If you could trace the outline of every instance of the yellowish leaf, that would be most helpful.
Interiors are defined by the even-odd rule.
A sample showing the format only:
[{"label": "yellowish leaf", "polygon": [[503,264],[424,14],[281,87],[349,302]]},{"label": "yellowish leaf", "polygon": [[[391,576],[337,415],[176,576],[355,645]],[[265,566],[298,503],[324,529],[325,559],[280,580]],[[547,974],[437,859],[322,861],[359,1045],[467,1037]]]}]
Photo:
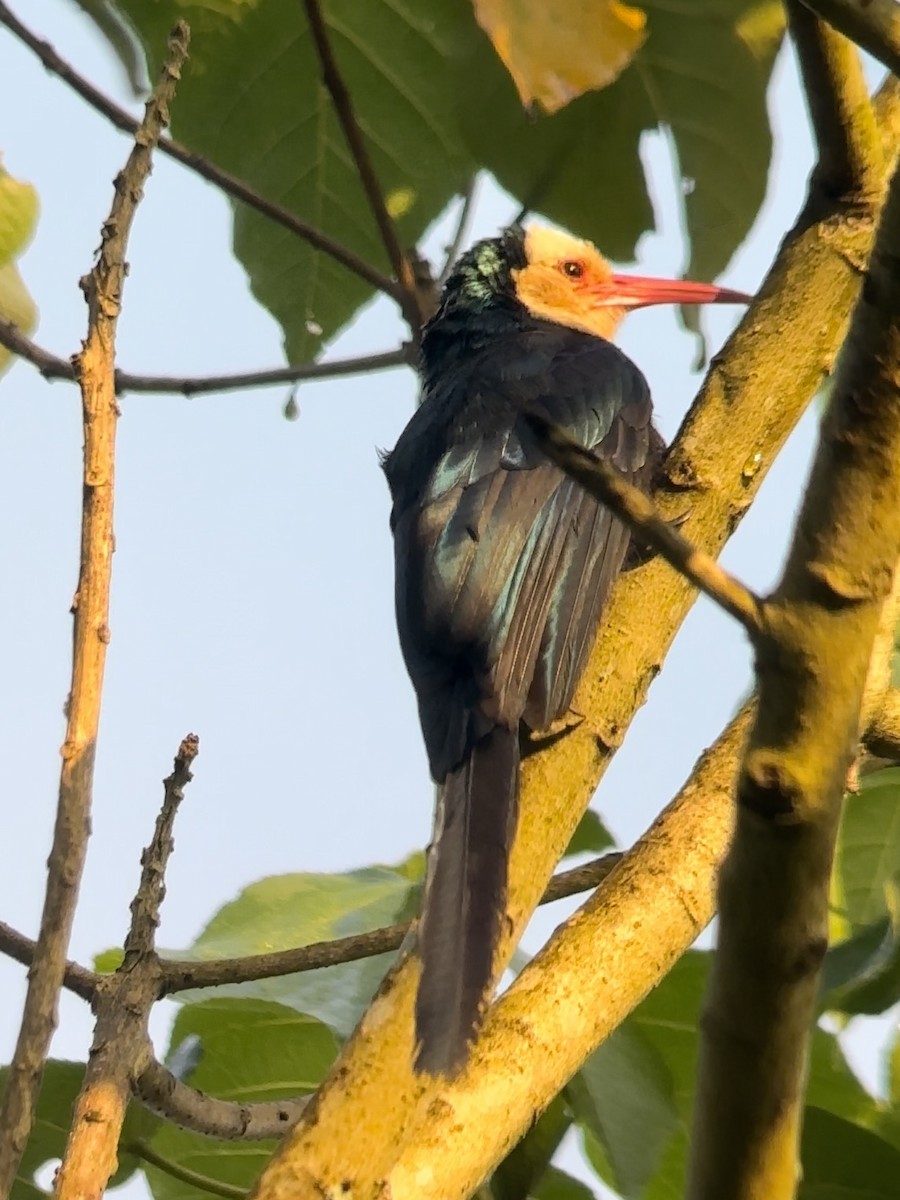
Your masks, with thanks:
[{"label": "yellowish leaf", "polygon": [[[27,335],[33,331],[37,320],[37,308],[21,279],[15,263],[8,263],[0,267],[0,314],[15,325]],[[5,347],[0,346],[0,375],[11,363],[13,356]]]},{"label": "yellowish leaf", "polygon": [[616,0],[480,0],[473,0],[476,18],[489,37],[514,81],[524,106],[540,105],[548,114],[556,112],[582,93],[608,86],[623,71],[645,40],[646,13]]},{"label": "yellowish leaf", "polygon": [[15,179],[0,164],[0,265],[6,264],[21,253],[32,236],[36,224],[38,212],[38,199],[36,190],[32,185]]}]

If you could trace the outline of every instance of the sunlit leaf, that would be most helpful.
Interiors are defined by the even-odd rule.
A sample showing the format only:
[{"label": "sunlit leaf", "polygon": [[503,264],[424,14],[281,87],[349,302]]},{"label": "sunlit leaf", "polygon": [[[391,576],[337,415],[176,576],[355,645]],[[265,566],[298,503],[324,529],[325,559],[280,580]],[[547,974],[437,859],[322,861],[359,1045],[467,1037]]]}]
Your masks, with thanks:
[{"label": "sunlit leaf", "polygon": [[614,0],[558,0],[552,5],[543,0],[473,0],[476,17],[513,79],[524,107],[529,108],[536,102],[548,113],[556,112],[584,92],[605,87],[619,75],[645,40],[646,15],[639,9]]},{"label": "sunlit leaf", "polygon": [[[37,309],[23,282],[15,261],[24,250],[33,235],[37,221],[39,205],[36,189],[30,184],[16,179],[0,165],[0,315],[13,323],[26,334],[31,334],[37,322]],[[0,374],[10,363],[13,356],[5,347],[0,347]]]},{"label": "sunlit leaf", "polygon": [[[417,905],[418,886],[409,879],[405,864],[400,870],[376,867],[340,874],[300,873],[266,878],[245,888],[235,900],[223,906],[187,952],[171,952],[172,956],[212,959],[270,952],[361,933],[411,917]],[[213,994],[271,1000],[319,1018],[343,1037],[352,1030],[389,966],[393,956],[385,954],[318,970],[218,988]],[[196,999],[200,993],[184,992],[176,998]]]},{"label": "sunlit leaf", "polygon": [[[189,1039],[198,1039],[201,1050],[198,1064],[189,1077],[190,1084],[206,1093],[226,1100],[266,1101],[303,1096],[316,1088],[332,1064],[338,1045],[333,1033],[319,1022],[277,1004],[254,1000],[214,999],[182,1007],[171,1034],[171,1053],[176,1055]],[[151,1139],[152,1150],[167,1162],[218,1182],[248,1189],[272,1154],[275,1142],[225,1141],[197,1135],[165,1123],[160,1125]],[[177,1179],[157,1167],[146,1166],[146,1172],[155,1200],[208,1200],[208,1192]]]}]

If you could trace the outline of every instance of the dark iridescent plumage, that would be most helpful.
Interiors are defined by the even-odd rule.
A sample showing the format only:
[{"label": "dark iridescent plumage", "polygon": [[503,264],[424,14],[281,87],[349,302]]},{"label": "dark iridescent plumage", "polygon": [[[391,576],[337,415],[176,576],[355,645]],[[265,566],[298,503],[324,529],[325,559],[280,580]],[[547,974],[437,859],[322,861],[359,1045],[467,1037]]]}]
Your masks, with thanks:
[{"label": "dark iridescent plumage", "polygon": [[520,418],[526,410],[539,413],[603,455],[635,483],[647,480],[657,436],[652,430],[650,393],[638,368],[608,340],[533,316],[516,297],[513,273],[527,265],[521,229],[478,245],[461,258],[447,283],[439,310],[425,330],[422,349],[423,401],[384,464],[393,499],[397,618],[402,651],[415,689],[431,771],[440,792],[419,934],[422,974],[416,1009],[417,1070],[450,1074],[463,1063],[489,984],[505,901],[508,855],[516,820],[520,720],[539,730],[566,712],[586,661],[600,614],[628,547],[628,532],[539,453]]}]

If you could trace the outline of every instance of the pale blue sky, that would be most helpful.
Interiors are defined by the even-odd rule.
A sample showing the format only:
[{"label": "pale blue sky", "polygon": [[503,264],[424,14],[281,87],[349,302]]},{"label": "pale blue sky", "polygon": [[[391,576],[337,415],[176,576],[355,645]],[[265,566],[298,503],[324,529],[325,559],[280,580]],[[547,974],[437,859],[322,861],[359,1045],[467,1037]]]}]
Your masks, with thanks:
[{"label": "pale blue sky", "polygon": [[[200,734],[201,752],[179,821],[159,942],[173,948],[189,942],[218,907],[263,874],[397,862],[429,839],[432,795],[411,692],[399,655],[393,621],[389,503],[375,448],[390,447],[413,409],[415,384],[410,371],[301,387],[299,421],[283,420],[287,388],[202,398],[126,397],[120,424],[112,631],[95,792],[94,832],[71,951],[81,962],[123,938],[141,848],[148,838],[174,751],[188,730]],[[70,650],[70,603],[76,579],[81,437],[78,392],[67,384],[47,385],[29,365],[19,365],[0,381],[0,535],[6,566],[0,597],[0,746],[5,768],[5,834],[0,851],[0,916],[31,934],[37,929],[56,793]],[[119,365],[134,371],[203,374],[281,363],[279,329],[252,299],[230,250],[229,208],[217,192],[176,164],[159,157],[134,229],[119,341]],[[38,233],[20,266],[42,312],[37,340],[62,356],[77,349],[86,321],[77,279],[88,268],[128,144],[0,29],[0,147],[8,171],[37,185],[43,209]],[[594,803],[625,843],[641,832],[682,781],[750,684],[750,660],[744,636],[726,617],[701,600],[692,614]],[[792,57],[781,53],[770,98],[778,139],[768,198],[756,227],[723,280],[752,292],[801,202],[812,154]],[[776,579],[816,429],[814,412],[801,423],[725,555],[726,564],[761,591]],[[663,433],[671,437],[699,382],[690,369],[696,346],[662,308],[632,316],[619,342],[648,375]],[[46,0],[18,11],[100,88],[133,108],[117,65],[70,0]],[[684,258],[663,139],[645,139],[661,233],[641,241],[638,270],[648,274],[676,274]],[[333,347],[339,355],[393,348],[404,334],[390,304],[378,300]],[[0,959],[0,1057],[9,1060],[25,986],[23,969]],[[90,1039],[91,1017],[82,1002],[64,995],[54,1055],[83,1058]],[[488,234],[511,218],[516,206],[489,183],[482,187],[473,234]],[[712,349],[728,334],[737,312],[719,308],[705,316]],[[536,920],[528,940],[532,948],[564,915],[559,905]],[[876,1067],[870,1036],[856,1057],[870,1082]],[[446,221],[427,241],[438,255],[450,227]],[[153,1020],[163,1049],[168,1017],[162,1005]]]}]

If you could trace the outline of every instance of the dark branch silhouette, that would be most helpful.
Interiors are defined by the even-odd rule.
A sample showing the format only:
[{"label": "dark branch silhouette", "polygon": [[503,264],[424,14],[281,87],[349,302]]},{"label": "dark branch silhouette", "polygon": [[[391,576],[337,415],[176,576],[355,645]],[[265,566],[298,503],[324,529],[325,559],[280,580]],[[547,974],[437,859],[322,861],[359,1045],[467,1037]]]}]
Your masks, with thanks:
[{"label": "dark branch silhouette", "polygon": [[[225,170],[171,138],[162,138],[159,143],[159,150],[217,186],[224,192],[277,223],[335,260],[379,291],[394,299],[402,308],[407,299],[403,288],[343,245],[290,211],[266,198],[245,181]],[[45,41],[39,38],[24,26],[5,4],[0,0],[0,22],[37,56],[46,68],[69,86],[90,105],[123,132],[133,134],[138,127],[138,122],[81,76]]]},{"label": "dark branch silhouette", "polygon": [[[156,394],[179,393],[189,397],[213,393],[349,376],[411,364],[412,352],[408,343],[394,350],[368,355],[330,361],[293,364],[271,369],[211,376],[162,376],[137,374],[116,370],[115,375],[116,394]],[[71,362],[46,350],[27,337],[11,322],[0,315],[0,344],[36,367],[46,380],[75,381],[75,371]]]},{"label": "dark branch silhouette", "polygon": [[415,339],[424,319],[420,309],[413,265],[399,243],[395,226],[386,206],[383,190],[378,180],[361,130],[355,115],[350,95],[336,61],[318,0],[302,0],[321,67],[323,79],[352,156],[389,261],[400,288],[399,302]]}]

